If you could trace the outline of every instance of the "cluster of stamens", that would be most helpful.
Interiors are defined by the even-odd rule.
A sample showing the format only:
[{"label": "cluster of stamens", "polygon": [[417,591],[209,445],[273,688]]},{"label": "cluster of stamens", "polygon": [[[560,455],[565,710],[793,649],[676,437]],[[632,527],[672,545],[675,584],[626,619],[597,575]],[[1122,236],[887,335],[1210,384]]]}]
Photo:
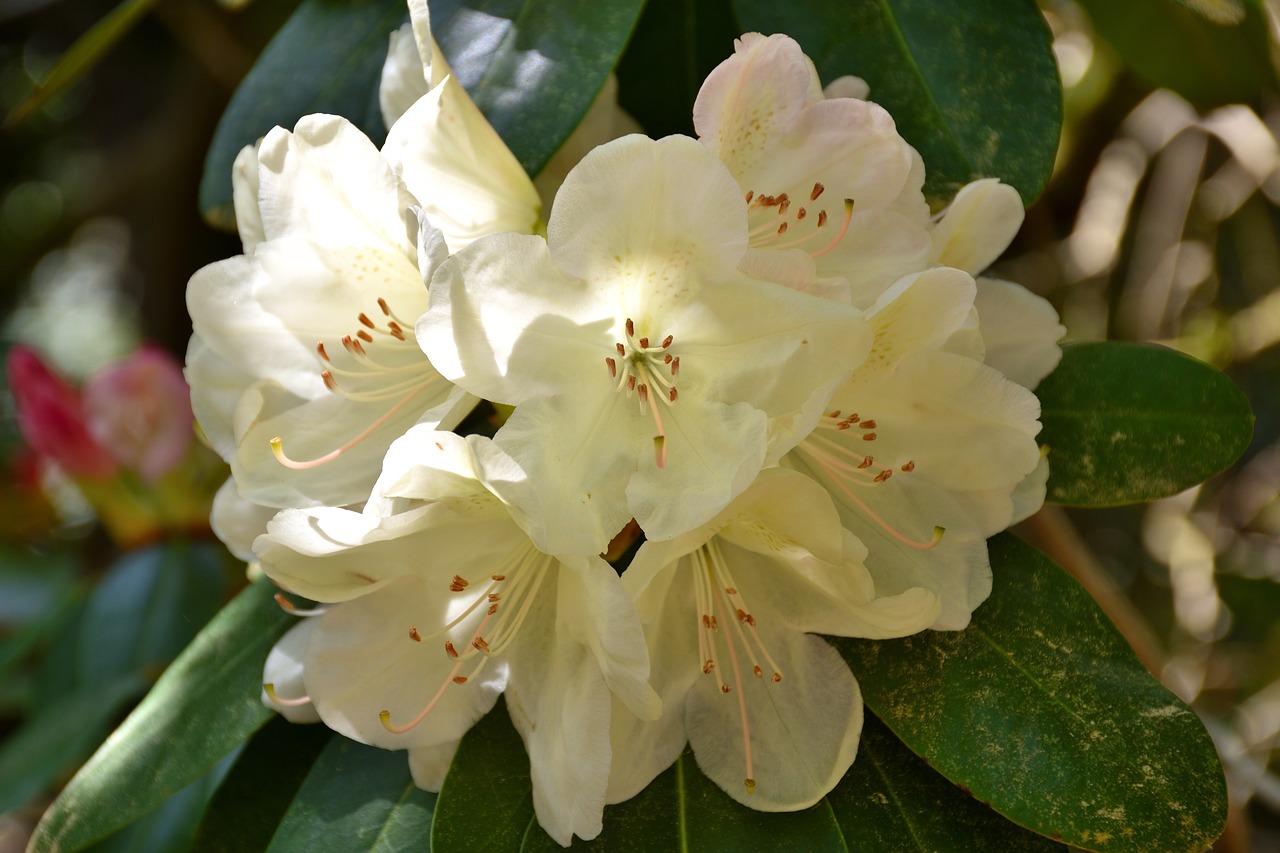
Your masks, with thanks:
[{"label": "cluster of stamens", "polygon": [[[734,692],[734,684],[743,681],[743,664],[748,664],[755,678],[764,679],[767,671],[769,683],[779,683],[784,678],[781,669],[765,645],[757,629],[756,620],[736,583],[716,541],[712,540],[692,555],[695,565],[694,580],[699,648],[699,666],[703,674],[714,677],[720,692],[727,695]],[[738,689],[737,700],[744,741],[745,772],[744,785],[748,792],[754,792],[755,786],[749,724],[744,692]],[[727,654],[733,681],[726,680],[718,658],[721,645]],[[732,628],[721,630],[722,621],[729,624]],[[740,660],[739,645],[746,660]]]},{"label": "cluster of stamens", "polygon": [[[896,473],[909,474],[915,470],[917,464],[911,458],[895,467],[877,466],[873,455],[856,452],[849,444],[847,436],[856,436],[858,441],[873,442],[877,439],[877,422],[873,419],[862,419],[856,411],[846,414],[838,409],[825,414],[814,431],[796,448],[799,452],[810,457],[827,474],[838,489],[868,517],[898,541],[910,547],[925,550],[935,547],[942,538],[945,528],[934,526],[931,539],[919,541],[902,534],[879,515],[855,492],[856,487],[875,486],[888,481]],[[844,434],[844,441],[834,437],[831,433]]]},{"label": "cluster of stamens", "polygon": [[317,342],[315,349],[325,387],[331,392],[355,403],[379,403],[399,398],[397,402],[356,435],[336,449],[311,460],[293,460],[283,451],[283,438],[272,438],[271,448],[278,461],[286,467],[296,470],[312,468],[332,461],[357,445],[382,426],[440,378],[424,358],[413,358],[407,363],[390,364],[379,358],[379,350],[393,348],[403,352],[402,345],[418,349],[405,329],[413,326],[396,315],[386,299],[379,297],[376,302],[383,317],[378,323],[363,311],[356,316],[361,329],[341,337],[340,342],[348,357],[340,364],[323,341]]},{"label": "cluster of stamens", "polygon": [[[814,183],[807,203],[795,204],[786,192],[776,196],[748,191],[745,196],[750,224],[749,247],[756,248],[788,249],[804,247],[822,234],[831,231],[827,227],[831,219],[826,209],[814,207],[826,189],[822,183]],[[808,252],[814,258],[823,256],[835,248],[847,232],[852,218],[854,203],[853,199],[843,199],[843,219],[831,239],[817,249]],[[792,238],[778,242],[791,231]],[[808,231],[801,236],[794,236],[796,231]]]},{"label": "cluster of stamens", "polygon": [[615,343],[617,357],[609,356],[604,359],[610,378],[616,381],[615,392],[625,393],[627,397],[636,396],[642,413],[647,410],[654,420],[656,431],[654,442],[656,464],[660,468],[665,467],[667,457],[666,434],[658,402],[665,407],[673,406],[679,399],[676,383],[680,368],[680,358],[669,351],[674,339],[668,334],[658,345],[652,345],[649,336],[636,337],[634,321],[629,317],[625,322],[626,342]]},{"label": "cluster of stamens", "polygon": [[[443,650],[454,664],[434,695],[414,718],[401,725],[392,724],[389,710],[384,710],[378,715],[382,724],[391,733],[404,733],[419,725],[431,712],[451,685],[462,685],[476,678],[491,658],[504,652],[516,637],[531,608],[543,581],[550,572],[551,559],[529,546],[512,552],[497,571],[490,575],[484,583],[473,589],[471,581],[459,575],[454,576],[448,585],[449,593],[471,597],[443,627],[424,636],[415,625],[407,629],[408,640],[417,643],[444,637]],[[483,613],[474,629],[462,634],[470,637],[460,650],[451,636],[478,613]],[[468,673],[463,673],[466,662],[480,658]]]}]

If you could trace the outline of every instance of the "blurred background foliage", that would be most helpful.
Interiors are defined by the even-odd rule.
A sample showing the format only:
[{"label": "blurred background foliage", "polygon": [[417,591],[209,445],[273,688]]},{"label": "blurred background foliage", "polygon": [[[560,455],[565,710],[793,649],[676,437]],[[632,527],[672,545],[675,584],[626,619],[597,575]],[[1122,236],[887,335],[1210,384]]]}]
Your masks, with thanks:
[{"label": "blurred background foliage", "polygon": [[[1018,531],[1078,577],[1117,623],[1145,663],[1205,718],[1227,768],[1233,808],[1220,851],[1280,849],[1280,393],[1280,104],[1276,62],[1280,3],[1273,0],[1041,0],[1054,34],[1065,94],[1065,132],[1053,177],[996,274],[1023,284],[1057,306],[1073,340],[1156,340],[1222,368],[1248,393],[1258,420],[1253,445],[1235,467],[1201,487],[1148,506],[1069,512],[1050,507]],[[196,202],[206,150],[227,101],[269,39],[297,6],[296,0],[258,0],[241,8],[206,0],[131,2],[117,41],[83,62],[84,75],[33,110],[23,103],[79,39],[116,10],[116,0],[0,0],[0,114],[10,118],[0,135],[0,346],[27,345],[76,386],[149,340],[180,357],[190,332],[182,294],[192,271],[239,251],[235,237],[201,222]],[[243,570],[203,531],[159,525],[141,548],[114,540],[94,519],[92,494],[24,450],[12,400],[6,393],[0,406],[0,679],[0,851],[19,850],[49,799],[179,650],[243,582]],[[697,28],[671,29],[670,20],[689,19],[694,0],[652,0],[618,69],[621,102],[652,135],[691,131],[688,108],[705,73],[728,54],[737,26],[728,2],[698,3]],[[106,844],[137,849],[183,849],[195,835],[189,809],[178,806]],[[184,474],[207,502],[220,479],[216,463],[205,459]],[[226,766],[178,796],[207,801]]]}]

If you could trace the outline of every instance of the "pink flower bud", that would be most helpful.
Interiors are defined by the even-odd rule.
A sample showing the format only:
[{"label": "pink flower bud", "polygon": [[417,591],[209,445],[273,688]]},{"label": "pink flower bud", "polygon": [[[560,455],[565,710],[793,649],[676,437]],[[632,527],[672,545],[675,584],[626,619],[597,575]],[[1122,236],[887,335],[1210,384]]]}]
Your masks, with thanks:
[{"label": "pink flower bud", "polygon": [[182,461],[194,437],[189,390],[179,365],[171,355],[157,347],[143,347],[124,359],[95,373],[86,383],[83,394],[85,412],[89,431],[120,465],[135,471],[147,482],[154,482]]},{"label": "pink flower bud", "polygon": [[19,427],[26,442],[37,455],[56,464],[72,477],[105,478],[115,473],[115,465],[111,457],[89,432],[81,399],[75,390],[49,368],[32,349],[16,345],[9,351],[7,362],[9,384],[16,403]]}]

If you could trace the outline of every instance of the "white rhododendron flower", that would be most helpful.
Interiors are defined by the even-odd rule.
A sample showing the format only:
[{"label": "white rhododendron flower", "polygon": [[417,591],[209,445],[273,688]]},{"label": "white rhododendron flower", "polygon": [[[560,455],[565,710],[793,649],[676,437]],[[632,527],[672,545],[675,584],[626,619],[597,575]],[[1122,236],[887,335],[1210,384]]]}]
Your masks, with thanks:
[{"label": "white rhododendron flower", "polygon": [[[301,658],[303,696],[289,696],[271,683],[271,702],[309,704],[328,726],[359,741],[391,749],[410,749],[415,780],[436,789],[459,738],[505,693],[510,714],[529,751],[536,811],[549,834],[566,846],[574,834],[587,839],[599,833],[610,761],[609,730],[611,694],[639,717],[655,718],[660,702],[647,682],[649,663],[641,628],[616,571],[598,556],[555,556],[537,550],[522,528],[527,509],[538,500],[537,490],[511,458],[489,440],[415,427],[389,449],[380,479],[362,513],[336,508],[284,510],[255,545],[265,572],[284,589],[334,607],[310,620],[305,652],[282,648],[274,671],[291,673],[281,661]],[[297,628],[281,644],[298,643]]]},{"label": "white rhododendron flower", "polygon": [[548,239],[505,234],[478,241],[446,261],[432,282],[431,308],[418,326],[420,342],[437,369],[472,393],[517,408],[496,439],[536,481],[541,499],[534,535],[545,549],[559,553],[598,553],[633,516],[651,539],[671,538],[713,516],[812,426],[832,385],[864,357],[868,341],[860,311],[748,277],[738,270],[749,241],[747,218],[738,187],[721,163],[693,140],[674,136],[658,142],[632,135],[597,148],[568,176],[553,206]]},{"label": "white rhododendron flower", "polygon": [[632,797],[675,760],[689,741],[701,769],[739,802],[768,812],[810,807],[835,786],[854,760],[863,719],[861,696],[853,674],[838,652],[815,633],[880,639],[916,633],[934,622],[940,609],[936,595],[916,588],[891,597],[878,597],[864,562],[868,550],[842,526],[828,495],[811,480],[792,470],[769,469],[741,496],[711,521],[670,541],[644,543],[621,580],[635,601],[652,654],[652,683],[663,699],[661,718],[647,723],[618,705],[613,714],[613,769],[609,787],[610,803]]}]

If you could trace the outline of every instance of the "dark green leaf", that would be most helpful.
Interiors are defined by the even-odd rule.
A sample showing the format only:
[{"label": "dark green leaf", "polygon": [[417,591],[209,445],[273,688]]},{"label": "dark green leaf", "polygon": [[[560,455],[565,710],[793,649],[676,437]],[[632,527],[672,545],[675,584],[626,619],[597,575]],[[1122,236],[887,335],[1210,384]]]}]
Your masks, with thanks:
[{"label": "dark green leaf", "polygon": [[327,113],[346,116],[379,144],[385,134],[376,96],[390,34],[408,17],[404,0],[305,0],[264,50],[257,63],[237,89],[220,121],[206,158],[200,190],[200,208],[207,221],[226,229],[234,226],[231,177],[233,161],[242,147],[256,142],[276,125],[291,128],[304,114]]},{"label": "dark green leaf", "polygon": [[70,554],[64,551],[43,552],[9,545],[0,545],[0,627],[24,623],[41,617],[63,597],[75,581],[75,565]]},{"label": "dark green leaf", "polygon": [[216,764],[213,769],[167,799],[155,810],[106,839],[88,848],[93,853],[186,853],[190,850],[199,824],[211,797],[224,778],[234,759],[234,753]]},{"label": "dark green leaf", "polygon": [[1059,367],[1036,388],[1041,402],[1043,430],[1038,440],[1049,447],[1048,501],[1077,506],[1109,506],[1146,501],[1175,494],[1199,483],[1230,465],[1248,447],[1254,421],[1246,398],[1229,378],[1195,359],[1158,346],[1118,342],[1067,344]]},{"label": "dark green leaf", "polygon": [[870,851],[903,850],[958,853],[1064,851],[1064,846],[1012,824],[933,771],[899,741],[874,715],[868,713],[860,741],[857,759],[848,774],[826,798],[852,849]]},{"label": "dark green leaf", "polygon": [[1235,14],[1243,16],[1237,24],[1217,23],[1187,6],[1202,7],[1209,4],[1169,0],[1080,0],[1099,35],[1115,48],[1122,60],[1153,85],[1173,89],[1202,108],[1242,102],[1258,102],[1262,95],[1277,89],[1276,70],[1270,58],[1267,16],[1259,0],[1245,0],[1236,4]]},{"label": "dark green leaf", "polygon": [[273,715],[260,701],[262,666],[269,648],[292,620],[272,599],[273,587],[264,581],[245,590],[213,619],[163,675],[148,695],[75,777],[43,817],[32,839],[33,849],[56,849],[68,853],[81,849],[136,819],[204,773],[266,722]]},{"label": "dark green leaf", "polygon": [[511,722],[502,700],[463,737],[437,799],[431,837],[431,849],[440,853],[480,850],[500,852],[517,850],[533,817],[531,782],[528,759],[521,739]]},{"label": "dark green leaf", "polygon": [[927,169],[926,193],[935,200],[948,200],[962,184],[979,177],[997,177],[1017,188],[1026,204],[1038,197],[1052,169],[1061,127],[1061,90],[1049,30],[1034,0],[854,0],[836,4],[810,0],[732,0],[745,29],[791,34],[813,59],[824,82],[848,73],[864,78],[870,85],[870,97],[891,112],[902,135],[922,153]]},{"label": "dark green leaf", "polygon": [[734,39],[741,34],[727,0],[649,0],[617,68],[619,83],[619,104],[638,121],[651,137],[656,138],[677,133],[693,136],[692,109],[698,92],[706,76],[732,52]]},{"label": "dark green leaf", "polygon": [[991,598],[976,611],[971,626],[962,632],[930,632],[894,641],[835,640],[859,679],[866,703],[903,742],[938,771],[1017,824],[1092,851],[1201,851],[1217,837],[1225,822],[1226,794],[1222,770],[1213,744],[1198,717],[1147,672],[1090,596],[1040,553],[1005,533],[989,542],[995,584]]},{"label": "dark green leaf", "polygon": [[5,741],[0,751],[0,814],[13,809],[43,790],[63,771],[69,772],[100,743],[129,702],[145,691],[146,683],[135,676],[129,675],[109,682],[90,685],[64,698],[61,702],[35,715]]},{"label": "dark green leaf", "polygon": [[157,675],[187,644],[222,604],[226,579],[219,558],[212,545],[173,541],[130,552],[117,561],[106,573],[87,602],[78,631],[77,684],[90,684],[129,673]]},{"label": "dark green leaf", "polygon": [[324,724],[298,725],[277,716],[247,742],[205,814],[195,846],[201,853],[234,853],[265,850],[321,750],[336,736]]},{"label": "dark green leaf", "polygon": [[643,0],[514,0],[434,0],[430,3],[433,33],[456,76],[531,176],[538,173],[583,117],[619,58],[644,5]]},{"label": "dark green leaf", "polygon": [[[305,850],[329,853],[362,853],[368,851],[430,850],[433,813],[436,796],[417,787],[410,776],[406,752],[382,750],[335,736],[317,759],[268,848],[276,853]],[[489,813],[485,810],[470,814],[472,824],[489,820]]]},{"label": "dark green leaf", "polygon": [[[686,750],[673,766],[659,776],[634,799],[605,808],[603,833],[591,843],[575,842],[574,849],[621,851],[681,850],[758,850],[812,852],[862,850],[853,840],[848,844],[829,805],[825,801],[800,812],[768,813],[752,810],[732,799],[698,769],[692,753]],[[526,835],[522,853],[561,850],[533,820]]]}]

